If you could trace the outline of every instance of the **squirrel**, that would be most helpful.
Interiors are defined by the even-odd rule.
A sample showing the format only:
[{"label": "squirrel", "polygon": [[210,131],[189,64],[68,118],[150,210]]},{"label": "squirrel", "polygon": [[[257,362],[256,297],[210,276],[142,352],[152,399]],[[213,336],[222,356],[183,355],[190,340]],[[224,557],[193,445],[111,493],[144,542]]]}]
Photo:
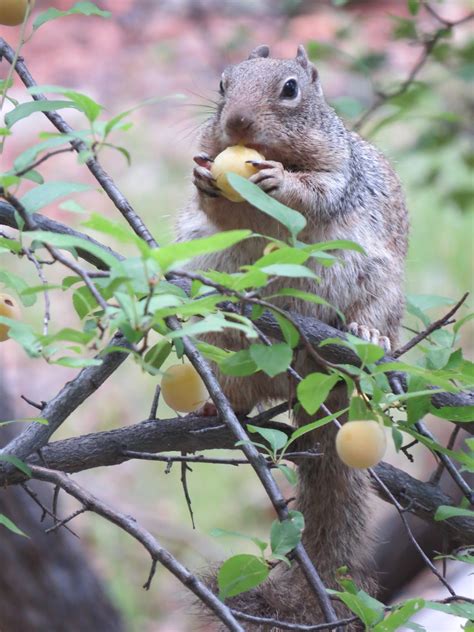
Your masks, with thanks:
[{"label": "squirrel", "polygon": [[[176,229],[178,242],[207,236],[229,229],[247,228],[259,234],[284,239],[286,228],[245,201],[235,204],[222,196],[210,171],[213,158],[228,146],[240,144],[258,150],[266,159],[252,163],[259,171],[249,179],[275,199],[305,215],[308,224],[298,238],[307,243],[344,239],[354,240],[365,249],[366,254],[347,249],[337,252],[342,264],[329,267],[310,264],[321,280],[276,278],[268,292],[289,286],[317,294],[343,313],[352,333],[388,349],[395,346],[404,307],[402,286],[408,235],[407,211],[400,182],[387,160],[376,148],[348,129],[324,98],[318,71],[300,45],[293,60],[270,58],[268,46],[256,47],[246,61],[227,67],[222,74],[216,111],[203,126],[193,174],[194,191],[189,203],[179,212]],[[303,436],[302,450],[320,445],[321,458],[302,460],[298,470],[299,479],[296,508],[304,514],[306,524],[301,540],[327,587],[337,589],[336,570],[344,565],[358,587],[373,594],[376,585],[371,568],[372,546],[368,532],[370,517],[370,483],[367,471],[349,468],[340,461],[335,451],[335,426],[330,424]],[[250,614],[309,624],[324,621],[318,604],[297,564],[279,563],[272,571],[268,580],[257,588],[228,600],[231,606]],[[259,371],[251,379],[225,376],[215,369],[220,383],[235,411],[246,414],[255,406],[288,398],[289,384],[286,374],[271,378]],[[256,238],[236,244],[224,251],[196,257],[189,265],[192,270],[216,270],[232,273],[262,257],[265,238]],[[274,302],[304,316],[311,316],[338,328],[341,324],[335,311],[325,306],[284,296],[284,303]],[[240,332],[228,330],[203,336],[207,341],[230,350],[241,350],[243,343]],[[326,402],[332,412],[341,409],[346,398],[337,387]],[[300,351],[296,368],[303,375],[318,369]],[[296,424],[301,425],[315,419],[301,411],[296,412]],[[350,614],[341,603],[333,602],[339,616]],[[256,624],[251,630],[269,629]]]}]

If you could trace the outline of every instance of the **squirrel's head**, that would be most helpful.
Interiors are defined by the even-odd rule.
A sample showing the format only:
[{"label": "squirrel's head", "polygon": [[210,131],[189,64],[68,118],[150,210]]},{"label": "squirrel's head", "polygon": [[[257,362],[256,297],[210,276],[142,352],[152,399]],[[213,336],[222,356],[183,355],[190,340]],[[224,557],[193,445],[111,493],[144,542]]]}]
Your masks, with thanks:
[{"label": "squirrel's head", "polygon": [[325,105],[317,71],[314,65],[310,62],[303,46],[298,47],[296,57],[290,60],[276,59],[269,57],[269,48],[263,45],[254,49],[247,60],[235,65],[227,67],[222,74],[219,90],[221,97],[214,128],[224,145],[243,144],[256,148],[269,158],[277,146],[280,152],[285,146],[290,145],[310,128],[317,125]]}]

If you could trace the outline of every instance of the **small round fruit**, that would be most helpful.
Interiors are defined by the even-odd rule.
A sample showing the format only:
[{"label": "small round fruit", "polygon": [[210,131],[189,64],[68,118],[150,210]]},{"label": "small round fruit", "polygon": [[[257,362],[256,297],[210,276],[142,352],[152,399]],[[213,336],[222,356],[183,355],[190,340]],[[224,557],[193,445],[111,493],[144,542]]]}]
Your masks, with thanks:
[{"label": "small round fruit", "polygon": [[[21,24],[24,20],[28,5],[28,0],[0,0],[0,24],[11,26],[15,26]],[[30,4],[32,9],[36,0],[31,0]]]},{"label": "small round fruit", "polygon": [[164,374],[161,383],[161,393],[167,405],[174,410],[180,412],[192,412],[197,410],[204,404],[209,397],[206,387],[201,378],[193,366],[189,364],[177,364],[169,367]]},{"label": "small round fruit", "polygon": [[374,466],[383,458],[386,448],[386,438],[384,429],[377,421],[371,420],[365,420],[363,421],[350,421],[343,425],[339,430],[336,437],[336,449],[339,457],[347,466],[355,468],[368,468]]},{"label": "small round fruit", "polygon": [[[15,299],[7,294],[0,293],[0,315],[14,320],[21,320],[21,311]],[[0,343],[8,339],[9,326],[4,323],[0,323]]]},{"label": "small round fruit", "polygon": [[247,179],[259,170],[247,161],[260,160],[264,160],[264,156],[255,150],[241,145],[236,145],[227,148],[217,155],[211,167],[211,172],[216,181],[219,188],[224,196],[231,201],[240,202],[244,200],[231,186],[226,175],[229,172],[235,173]]}]

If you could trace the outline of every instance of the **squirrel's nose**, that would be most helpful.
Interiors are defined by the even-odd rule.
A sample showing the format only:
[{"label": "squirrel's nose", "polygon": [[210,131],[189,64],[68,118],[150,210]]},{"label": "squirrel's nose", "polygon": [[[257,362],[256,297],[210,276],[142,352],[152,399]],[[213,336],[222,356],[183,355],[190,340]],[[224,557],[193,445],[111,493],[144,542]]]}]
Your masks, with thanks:
[{"label": "squirrel's nose", "polygon": [[232,135],[248,131],[252,126],[254,122],[250,114],[245,113],[241,112],[235,112],[228,116],[225,124],[225,128],[228,133]]}]

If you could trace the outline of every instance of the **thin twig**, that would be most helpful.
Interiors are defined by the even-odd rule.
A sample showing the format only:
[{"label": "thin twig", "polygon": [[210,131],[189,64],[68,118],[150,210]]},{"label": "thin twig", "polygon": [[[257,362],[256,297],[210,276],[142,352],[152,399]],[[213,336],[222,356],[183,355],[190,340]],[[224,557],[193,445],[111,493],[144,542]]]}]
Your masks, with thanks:
[{"label": "thin twig", "polygon": [[[192,528],[194,529],[196,528],[194,519],[194,515],[192,507],[192,502],[187,482],[187,471],[193,471],[189,467],[187,462],[183,461],[181,464],[181,474],[180,479],[183,491],[190,516],[191,520]],[[182,453],[182,456],[185,456],[185,453]]]},{"label": "thin twig", "polygon": [[403,523],[410,540],[424,561],[431,571],[446,588],[453,597],[457,597],[455,591],[440,573],[419,544],[412,532],[405,514],[406,511],[376,473],[373,468],[368,468],[368,471],[371,477],[376,481],[378,485],[390,500],[397,510]]},{"label": "thin twig", "polygon": [[45,288],[43,292],[45,308],[43,318],[43,335],[48,335],[48,331],[49,323],[51,316],[51,304],[50,299],[49,292],[47,288],[48,283],[41,266],[37,259],[29,248],[25,248],[23,251],[29,261],[31,261],[35,267],[38,275],[42,284]]},{"label": "thin twig", "polygon": [[60,154],[73,152],[71,151],[75,150],[71,147],[67,147],[49,152],[34,162],[19,171],[14,172],[14,176],[20,177],[24,175],[36,167],[48,160],[52,157]]},{"label": "thin twig", "polygon": [[46,529],[45,533],[48,534],[54,532],[62,526],[66,525],[66,523],[72,520],[83,513],[87,512],[87,507],[83,506],[75,511],[67,517],[57,522],[50,528]]},{"label": "thin twig", "polygon": [[393,353],[393,358],[398,358],[414,347],[436,330],[440,329],[448,323],[451,318],[458,310],[466,300],[470,293],[466,292],[463,296],[454,306],[449,312],[439,319],[430,324],[428,327],[416,335],[402,347]]},{"label": "thin twig", "polygon": [[[433,474],[430,479],[430,484],[438,485],[440,481],[443,472],[445,468],[445,463],[442,461],[440,461],[437,468]],[[452,431],[446,447],[449,451],[453,448],[457,437],[461,429],[460,426],[455,426]]]},{"label": "thin twig", "polygon": [[308,625],[288,622],[273,618],[261,617],[248,614],[232,608],[232,612],[236,618],[251,623],[255,623],[266,628],[272,626],[272,628],[280,630],[289,630],[297,632],[316,632],[324,630],[332,630],[340,626],[346,626],[360,620],[358,616],[354,616],[329,623],[324,623],[313,625]]},{"label": "thin twig", "polygon": [[158,405],[159,403],[159,399],[161,391],[161,385],[157,384],[152,402],[152,403],[149,415],[149,419],[156,419]]},{"label": "thin twig", "polygon": [[[471,505],[474,503],[474,495],[473,491],[469,485],[464,479],[452,461],[449,456],[433,448],[435,450],[438,457],[455,482]],[[421,420],[415,424],[415,426],[420,434],[434,442],[436,442],[436,438],[427,428]]]},{"label": "thin twig", "polygon": [[[24,490],[30,497],[41,509],[43,513],[43,516],[40,521],[41,523],[43,520],[45,515],[49,515],[55,522],[57,524],[58,519],[56,515],[45,506],[39,499],[38,495],[34,491],[30,489],[26,483],[22,483],[21,486]],[[61,525],[74,536],[80,538],[71,528],[66,525]]]}]

